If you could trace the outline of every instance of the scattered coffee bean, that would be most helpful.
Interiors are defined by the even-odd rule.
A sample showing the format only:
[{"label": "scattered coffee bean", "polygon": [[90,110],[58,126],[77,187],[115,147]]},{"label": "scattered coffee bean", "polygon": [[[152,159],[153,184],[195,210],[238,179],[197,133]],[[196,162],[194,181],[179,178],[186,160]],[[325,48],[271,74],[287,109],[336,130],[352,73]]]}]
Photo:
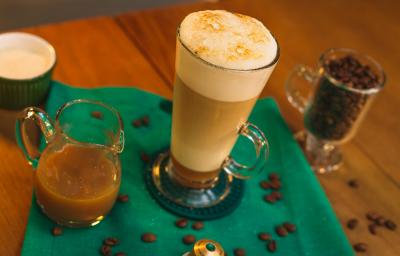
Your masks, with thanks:
[{"label": "scattered coffee bean", "polygon": [[275,227],[275,230],[278,235],[282,237],[284,237],[288,235],[288,232],[284,226],[280,225],[279,225]]},{"label": "scattered coffee bean", "polygon": [[263,180],[265,181],[261,181],[260,183],[260,187],[266,190],[271,188],[270,183],[270,182]]},{"label": "scattered coffee bean", "polygon": [[263,241],[267,241],[271,239],[271,235],[267,233],[263,232],[262,232],[258,234],[258,238]]},{"label": "scattered coffee bean", "polygon": [[178,219],[175,223],[176,226],[180,228],[183,228],[187,226],[188,222],[188,220],[184,218],[180,218],[182,219]]},{"label": "scattered coffee bean", "polygon": [[274,204],[276,202],[276,198],[271,194],[267,195],[266,195],[263,197],[264,201],[269,202],[267,203]]},{"label": "scattered coffee bean", "polygon": [[101,119],[99,120],[103,119],[103,113],[99,111],[92,111],[91,114],[92,117],[97,119]]},{"label": "scattered coffee bean", "polygon": [[198,221],[192,224],[192,229],[196,230],[200,230],[203,229],[204,225],[204,223],[200,221]]},{"label": "scattered coffee bean", "polygon": [[140,155],[141,160],[146,163],[149,163],[150,161],[150,159],[149,155],[145,154],[147,153],[141,152]]},{"label": "scattered coffee bean", "polygon": [[142,234],[141,239],[144,242],[148,243],[152,243],[156,241],[157,239],[156,235],[152,233],[149,232],[147,233]]},{"label": "scattered coffee bean", "polygon": [[53,227],[51,231],[53,236],[59,236],[63,234],[63,229],[61,227],[57,226],[56,226],[54,227]]},{"label": "scattered coffee bean", "polygon": [[123,252],[118,252],[113,255],[115,256],[126,256],[127,254]]},{"label": "scattered coffee bean", "polygon": [[234,251],[234,256],[245,256],[246,254],[245,250],[242,248],[235,248]]},{"label": "scattered coffee bean", "polygon": [[376,226],[377,228],[376,224],[369,224],[368,227],[369,232],[374,235],[376,235]]},{"label": "scattered coffee bean", "polygon": [[148,126],[150,121],[150,120],[148,116],[145,116],[142,118],[142,122],[144,126]]},{"label": "scattered coffee bean", "polygon": [[385,221],[385,226],[390,230],[395,230],[397,227],[396,223],[394,223],[391,219],[390,221],[389,219]]},{"label": "scattered coffee bean", "polygon": [[381,216],[379,216],[375,221],[376,224],[380,226],[383,226],[385,223],[385,218]]},{"label": "scattered coffee bean", "polygon": [[282,194],[278,191],[274,191],[270,194],[277,200],[281,200],[283,198]]},{"label": "scattered coffee bean", "polygon": [[373,221],[375,221],[380,217],[377,213],[373,212],[368,212],[366,215],[367,219]]},{"label": "scattered coffee bean", "polygon": [[138,127],[142,126],[142,120],[141,119],[137,119],[133,121],[132,124],[135,128],[140,128]]},{"label": "scattered coffee bean", "polygon": [[286,222],[284,223],[283,224],[283,225],[287,232],[288,231],[290,233],[291,233],[295,232],[297,228],[295,224],[287,222]]},{"label": "scattered coffee bean", "polygon": [[276,173],[272,172],[274,173],[270,173],[268,177],[269,179],[269,180],[273,181],[274,180],[279,180],[280,178],[280,176]]},{"label": "scattered coffee bean", "polygon": [[182,241],[183,243],[188,245],[193,244],[196,242],[196,239],[194,235],[192,235],[188,234],[190,235],[185,235],[182,239]]},{"label": "scattered coffee bean", "polygon": [[104,245],[113,246],[117,245],[118,243],[119,245],[119,241],[118,239],[113,237],[108,237],[110,238],[106,238],[103,242]]},{"label": "scattered coffee bean", "polygon": [[359,182],[357,180],[353,179],[348,181],[348,185],[353,188],[358,188],[359,186]]},{"label": "scattered coffee bean", "polygon": [[353,247],[356,252],[366,252],[368,247],[367,248],[367,244],[363,243],[358,243],[353,246]]},{"label": "scattered coffee bean", "polygon": [[347,227],[352,230],[355,229],[358,224],[358,220],[353,218],[354,219],[350,219],[347,223]]},{"label": "scattered coffee bean", "polygon": [[277,248],[276,241],[274,240],[270,240],[267,244],[267,248],[269,252],[275,252]]},{"label": "scattered coffee bean", "polygon": [[120,194],[119,196],[118,194],[117,200],[120,202],[124,203],[128,201],[129,200],[129,196],[126,194]]},{"label": "scattered coffee bean", "polygon": [[277,190],[281,189],[281,181],[276,179],[274,181],[273,179],[270,183],[271,188],[275,190]]},{"label": "scattered coffee bean", "polygon": [[106,245],[102,245],[100,248],[100,253],[104,256],[110,256],[111,254],[111,252],[112,248],[110,246]]}]

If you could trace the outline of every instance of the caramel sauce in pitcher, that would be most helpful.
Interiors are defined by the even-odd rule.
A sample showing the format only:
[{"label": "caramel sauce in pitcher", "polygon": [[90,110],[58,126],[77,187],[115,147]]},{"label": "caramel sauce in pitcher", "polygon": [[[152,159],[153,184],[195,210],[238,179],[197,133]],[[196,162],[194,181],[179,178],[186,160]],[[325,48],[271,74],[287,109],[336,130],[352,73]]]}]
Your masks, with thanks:
[{"label": "caramel sauce in pitcher", "polygon": [[47,152],[43,152],[35,177],[35,192],[38,203],[42,209],[50,218],[59,223],[69,226],[81,226],[94,225],[101,221],[104,217],[111,209],[115,201],[118,194],[120,183],[120,167],[119,160],[114,159],[114,155],[107,148],[96,145],[84,145],[66,144],[59,150]]}]

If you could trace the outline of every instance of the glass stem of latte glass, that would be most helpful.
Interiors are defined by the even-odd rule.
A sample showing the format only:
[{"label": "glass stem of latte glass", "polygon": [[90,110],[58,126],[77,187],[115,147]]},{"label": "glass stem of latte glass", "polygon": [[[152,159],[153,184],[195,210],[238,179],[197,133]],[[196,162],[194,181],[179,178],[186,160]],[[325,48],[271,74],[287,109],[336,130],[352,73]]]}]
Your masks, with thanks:
[{"label": "glass stem of latte glass", "polygon": [[[286,92],[288,101],[302,113],[304,118],[305,131],[300,132],[295,136],[300,142],[313,170],[319,173],[325,173],[339,169],[343,162],[342,155],[338,146],[348,141],[355,135],[373,100],[378,93],[383,88],[385,80],[385,75],[380,65],[369,56],[363,55],[354,50],[341,48],[327,50],[320,58],[317,71],[304,65],[297,65],[289,76],[286,82]],[[377,77],[377,87],[366,89],[358,89],[350,87],[334,78],[326,69],[327,63],[346,57],[351,56],[370,69]],[[307,97],[303,91],[310,92],[309,84],[313,88]]]}]

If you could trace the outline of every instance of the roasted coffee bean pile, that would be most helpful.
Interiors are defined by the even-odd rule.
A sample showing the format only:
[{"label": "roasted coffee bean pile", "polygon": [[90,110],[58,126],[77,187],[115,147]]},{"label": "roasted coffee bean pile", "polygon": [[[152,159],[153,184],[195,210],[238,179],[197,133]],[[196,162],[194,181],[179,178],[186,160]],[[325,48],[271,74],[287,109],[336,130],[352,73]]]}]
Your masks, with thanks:
[{"label": "roasted coffee bean pile", "polygon": [[[100,254],[104,256],[111,256],[112,254],[112,250],[115,246],[119,245],[119,241],[117,238],[113,237],[109,237],[109,238],[104,239],[102,245],[99,250]],[[126,256],[126,253],[122,252],[118,252],[113,255],[115,256]]]},{"label": "roasted coffee bean pile", "polygon": [[132,121],[132,126],[136,128],[139,128],[143,126],[149,126],[150,122],[150,120],[149,116],[145,115],[147,116],[144,116],[140,118],[136,119]]},{"label": "roasted coffee bean pile", "polygon": [[283,199],[283,197],[281,193],[282,192],[276,191],[281,189],[282,185],[280,178],[280,176],[276,173],[270,173],[268,177],[268,180],[264,180],[260,182],[260,187],[265,190],[270,190],[268,189],[274,190],[269,194],[264,195],[263,200],[271,204],[273,204],[278,201]]},{"label": "roasted coffee bean pile", "polygon": [[315,92],[313,101],[306,111],[305,116],[305,124],[307,129],[315,136],[320,139],[336,141],[343,140],[350,131],[354,124],[361,115],[364,107],[367,103],[370,96],[351,90],[352,89],[362,90],[380,87],[377,76],[368,65],[364,65],[351,55],[339,59],[331,60],[324,65],[324,70],[332,77],[342,84],[342,86],[334,85],[325,75],[320,78]]},{"label": "roasted coffee bean pile", "polygon": [[[386,218],[379,214],[375,212],[369,212],[367,213],[366,214],[366,218],[369,223],[368,224],[368,230],[372,235],[376,235],[378,234],[377,229],[380,228],[378,229],[385,227],[390,230],[393,231],[397,228],[397,225],[391,220]],[[357,252],[366,252],[368,248],[367,244],[365,243],[360,242],[353,245],[354,250]],[[352,230],[356,229],[359,224],[358,220],[354,218],[348,220],[347,225],[348,229]]]}]

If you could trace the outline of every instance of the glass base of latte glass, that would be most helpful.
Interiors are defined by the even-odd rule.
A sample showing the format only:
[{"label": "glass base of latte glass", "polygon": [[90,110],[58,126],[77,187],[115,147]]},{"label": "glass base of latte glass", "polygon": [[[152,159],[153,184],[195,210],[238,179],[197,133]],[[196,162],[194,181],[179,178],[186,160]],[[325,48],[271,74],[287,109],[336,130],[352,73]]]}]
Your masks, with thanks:
[{"label": "glass base of latte glass", "polygon": [[342,155],[338,146],[319,140],[308,132],[304,131],[300,131],[294,136],[299,143],[309,163],[314,171],[318,173],[326,173],[337,170],[342,166],[343,160]]},{"label": "glass base of latte glass", "polygon": [[224,200],[227,196],[232,186],[233,176],[223,171],[221,171],[218,177],[206,188],[192,188],[182,185],[174,179],[174,166],[170,157],[169,153],[163,153],[159,155],[152,168],[152,175],[153,181],[157,189],[164,197],[177,204],[185,207],[200,208],[208,207],[216,205]]},{"label": "glass base of latte glass", "polygon": [[43,213],[44,214],[50,219],[54,222],[62,226],[68,227],[71,228],[80,228],[91,227],[96,225],[100,223],[105,217],[105,215],[98,216],[98,217],[91,220],[81,221],[66,220],[62,220],[54,218],[49,214],[46,211],[42,204],[37,200],[35,201]]}]

